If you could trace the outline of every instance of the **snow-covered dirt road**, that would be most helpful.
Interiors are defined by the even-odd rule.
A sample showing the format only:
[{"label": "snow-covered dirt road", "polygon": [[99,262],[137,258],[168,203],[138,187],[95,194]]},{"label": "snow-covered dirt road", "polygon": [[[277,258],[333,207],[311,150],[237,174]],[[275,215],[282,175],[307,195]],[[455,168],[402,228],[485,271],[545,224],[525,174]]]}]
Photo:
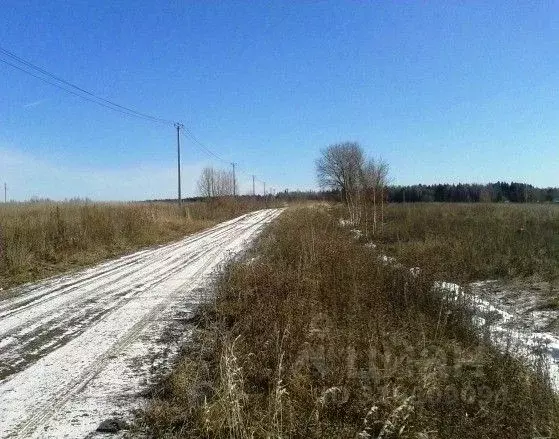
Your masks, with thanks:
[{"label": "snow-covered dirt road", "polygon": [[138,252],[71,275],[55,278],[7,292],[0,301],[0,438],[72,438],[95,437],[94,432],[101,421],[114,417],[126,418],[139,403],[138,394],[148,386],[156,373],[160,373],[178,351],[179,339],[173,336],[173,324],[188,316],[201,301],[216,271],[227,260],[247,247],[265,225],[278,216],[282,210],[269,209],[245,215],[172,244]]}]

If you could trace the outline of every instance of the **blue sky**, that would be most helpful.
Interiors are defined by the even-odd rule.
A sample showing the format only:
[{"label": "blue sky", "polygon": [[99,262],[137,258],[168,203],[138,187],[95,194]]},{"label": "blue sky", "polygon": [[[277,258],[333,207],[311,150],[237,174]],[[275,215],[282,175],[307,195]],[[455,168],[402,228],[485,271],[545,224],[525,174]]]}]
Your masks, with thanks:
[{"label": "blue sky", "polygon": [[[0,46],[31,62],[102,97],[155,116],[181,121],[203,142],[228,161],[236,161],[245,173],[240,178],[242,192],[250,191],[252,173],[278,190],[316,188],[314,162],[323,147],[343,140],[359,141],[369,155],[384,158],[390,165],[393,184],[452,182],[526,181],[539,186],[559,185],[559,2],[222,2],[200,1],[153,2],[3,1],[0,11]],[[175,196],[175,128],[129,117],[82,100],[0,63],[0,181],[7,181],[10,198],[25,199],[34,196],[62,199],[76,196],[107,200]],[[224,166],[190,142],[183,143],[184,193],[192,196],[200,170],[206,165]]]}]

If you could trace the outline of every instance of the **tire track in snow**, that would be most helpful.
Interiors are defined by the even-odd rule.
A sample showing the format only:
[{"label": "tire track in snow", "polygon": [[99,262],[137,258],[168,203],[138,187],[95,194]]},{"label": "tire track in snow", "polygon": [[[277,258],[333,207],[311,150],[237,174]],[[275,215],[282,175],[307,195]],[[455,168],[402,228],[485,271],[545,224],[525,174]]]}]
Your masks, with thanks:
[{"label": "tire track in snow", "polygon": [[[72,276],[65,275],[53,278],[33,285],[16,288],[12,294],[18,297],[0,301],[0,320],[13,314],[22,312],[27,308],[61,295],[67,295],[68,293],[92,283],[97,279],[101,278],[108,282],[105,275],[119,273],[121,269],[144,261],[148,258],[156,261],[162,251],[168,252],[185,245],[197,242],[210,236],[214,238],[225,228],[247,216],[243,216],[223,223],[211,229],[189,237],[175,243],[149,250],[143,250],[131,255],[127,255],[112,261],[107,262]],[[125,274],[132,274],[128,270]],[[51,289],[52,284],[57,285]]]},{"label": "tire track in snow", "polygon": [[[95,284],[89,276],[82,285],[71,282],[72,287],[62,295],[60,288],[56,288],[56,294],[44,293],[42,297],[47,297],[49,301],[48,306],[42,307],[36,305],[48,301],[44,298],[32,307],[27,303],[19,309],[13,310],[8,314],[0,315],[0,336],[4,338],[0,345],[1,349],[10,344],[22,347],[28,343],[36,343],[36,339],[45,338],[42,334],[45,330],[54,330],[58,327],[68,328],[67,320],[78,315],[80,320],[89,319],[90,315],[80,315],[82,310],[94,307],[93,312],[98,311],[104,313],[109,309],[95,307],[95,301],[113,302],[106,306],[116,307],[123,301],[130,300],[132,296],[163,281],[187,264],[201,255],[208,244],[224,236],[228,230],[222,231],[225,227],[221,225],[207,232],[203,232],[200,236],[189,237],[178,243],[156,249],[150,253],[135,261],[136,267],[130,269],[130,264],[119,265]],[[2,362],[5,368],[13,370],[5,354],[0,353],[0,379],[5,378],[7,371],[2,372]],[[135,289],[125,288],[129,283],[135,283]],[[234,220],[236,224],[241,224],[244,216]],[[150,285],[144,279],[155,279]],[[184,256],[191,259],[185,261]],[[202,242],[204,247],[198,246]],[[196,243],[196,249],[192,250]]]},{"label": "tire track in snow", "polygon": [[[38,342],[46,351],[38,350],[33,364],[23,364],[23,369],[0,382],[0,437],[84,437],[92,431],[101,420],[115,412],[127,413],[146,377],[139,373],[146,370],[146,360],[165,348],[154,341],[173,320],[175,311],[185,303],[198,303],[195,292],[208,284],[215,269],[232,255],[242,250],[258,233],[264,225],[279,215],[280,210],[266,210],[246,215],[174,244],[131,255],[111,263],[102,264],[96,268],[103,274],[95,274],[95,268],[78,274],[37,284],[38,292],[26,287],[28,297],[14,300],[21,308],[2,302],[3,309],[12,313],[0,323],[0,334],[10,333],[14,343],[0,341],[0,360],[23,354],[17,351],[17,336],[28,341],[36,340],[37,330],[54,337],[43,336]],[[89,302],[92,309],[83,311],[84,304]],[[27,331],[38,321],[40,326],[35,330]],[[130,267],[130,261],[143,267]],[[126,271],[132,277],[127,282]],[[85,320],[88,324],[78,325]]]}]

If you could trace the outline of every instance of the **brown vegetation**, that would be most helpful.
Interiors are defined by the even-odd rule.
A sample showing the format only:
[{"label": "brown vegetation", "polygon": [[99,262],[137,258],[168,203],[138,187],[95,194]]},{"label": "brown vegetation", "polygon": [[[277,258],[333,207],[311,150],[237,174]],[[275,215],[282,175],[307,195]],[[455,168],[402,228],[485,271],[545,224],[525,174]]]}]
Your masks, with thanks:
[{"label": "brown vegetation", "polygon": [[410,203],[389,205],[386,215],[386,223],[381,233],[374,238],[375,243],[380,244],[385,252],[392,255],[408,267],[417,266],[429,271],[440,279],[462,282],[492,278],[537,276],[543,280],[554,282],[559,280],[559,206],[548,204],[469,204]]},{"label": "brown vegetation", "polygon": [[[216,299],[201,312],[193,339],[172,375],[155,391],[152,403],[140,423],[153,437],[292,438],[510,438],[559,437],[559,405],[540,365],[514,359],[511,354],[496,351],[474,330],[468,308],[433,291],[433,270],[425,270],[413,277],[406,268],[381,264],[376,250],[354,241],[338,224],[339,216],[324,208],[305,208],[287,210],[262,238],[254,251],[245,261],[231,265],[216,289]],[[386,241],[410,227],[409,238],[420,234],[413,228],[428,227],[430,218],[387,228]],[[451,228],[442,209],[437,213],[441,228]],[[403,211],[389,209],[389,222],[397,222]],[[473,216],[465,223],[479,221]]]},{"label": "brown vegetation", "polygon": [[0,205],[0,288],[4,288],[90,264],[150,245],[164,243],[198,231],[247,211],[264,207],[264,202],[251,201],[247,199],[234,201],[226,199],[215,199],[208,203],[199,202],[186,204],[182,210],[170,203],[95,203],[87,202],[59,203],[18,203]]}]

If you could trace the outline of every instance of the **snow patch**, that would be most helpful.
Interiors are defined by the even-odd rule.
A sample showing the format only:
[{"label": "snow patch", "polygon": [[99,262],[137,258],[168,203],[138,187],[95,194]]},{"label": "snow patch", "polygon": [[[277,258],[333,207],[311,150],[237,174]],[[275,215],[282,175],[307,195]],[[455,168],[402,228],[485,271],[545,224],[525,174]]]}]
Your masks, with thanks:
[{"label": "snow patch", "polygon": [[357,229],[351,229],[350,231],[353,235],[354,238],[357,239],[361,238],[363,236],[363,232],[361,230]]},{"label": "snow patch", "polygon": [[349,220],[343,219],[340,218],[338,224],[343,227],[353,226],[355,225],[353,221]]},{"label": "snow patch", "polygon": [[[539,331],[540,328],[534,326],[520,327],[518,316],[472,293],[472,289],[481,289],[495,280],[473,282],[465,288],[455,283],[440,281],[434,282],[433,289],[440,292],[453,300],[464,300],[476,311],[472,319],[473,324],[487,331],[490,339],[494,345],[503,350],[514,349],[511,351],[523,357],[535,360],[544,356],[553,388],[559,392],[559,336],[547,331]],[[377,258],[383,263],[395,267],[401,266],[393,256],[381,255]],[[533,316],[538,322],[537,312],[540,312],[539,322],[551,313],[544,311],[534,311]],[[411,276],[417,277],[422,270],[418,267],[413,267],[409,269]]]}]

